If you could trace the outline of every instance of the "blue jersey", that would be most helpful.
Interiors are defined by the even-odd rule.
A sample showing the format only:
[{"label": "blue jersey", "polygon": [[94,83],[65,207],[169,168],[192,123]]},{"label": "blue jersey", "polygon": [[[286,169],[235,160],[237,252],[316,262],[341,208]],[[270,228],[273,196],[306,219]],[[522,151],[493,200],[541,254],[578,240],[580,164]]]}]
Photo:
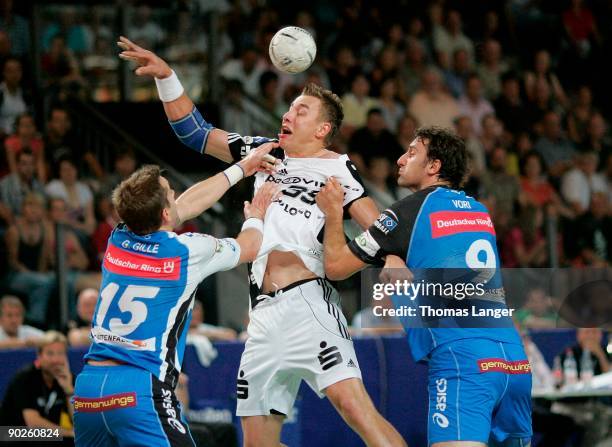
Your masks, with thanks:
[{"label": "blue jersey", "polygon": [[[501,288],[500,260],[497,252],[494,226],[485,206],[463,192],[443,187],[429,187],[397,202],[383,212],[369,229],[349,244],[352,252],[365,262],[381,265],[383,257],[388,254],[396,255],[405,260],[409,269],[494,269],[494,275],[489,282],[490,287]],[[428,328],[407,330],[409,343],[415,360],[423,360],[436,347],[452,341],[469,338],[483,338],[510,343],[521,344],[520,337],[513,327],[499,328]],[[506,326],[512,326],[510,321]]]},{"label": "blue jersey", "polygon": [[237,265],[240,255],[240,247],[234,239],[217,239],[204,234],[190,233],[179,235],[172,232],[162,231],[140,236],[130,231],[124,224],[120,224],[113,231],[109,239],[103,262],[100,294],[93,319],[91,333],[92,345],[85,358],[97,360],[110,359],[147,370],[160,380],[174,387],[181,369],[186,337],[197,287],[202,280],[215,272],[230,269]]}]

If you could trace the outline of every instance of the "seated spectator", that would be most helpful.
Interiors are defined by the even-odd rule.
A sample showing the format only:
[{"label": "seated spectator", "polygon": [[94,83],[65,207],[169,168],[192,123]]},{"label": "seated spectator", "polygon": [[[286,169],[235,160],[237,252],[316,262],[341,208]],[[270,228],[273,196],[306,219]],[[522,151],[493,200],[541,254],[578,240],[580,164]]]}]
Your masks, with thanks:
[{"label": "seated spectator", "polygon": [[344,114],[343,126],[349,134],[357,128],[364,126],[366,123],[368,111],[379,106],[379,100],[369,96],[370,88],[369,82],[364,74],[358,73],[354,78],[351,84],[351,91],[342,97],[342,102]]},{"label": "seated spectator", "polygon": [[225,84],[225,94],[224,101],[220,108],[220,113],[222,124],[224,128],[235,129],[238,133],[250,135],[256,134],[256,122],[253,114],[254,110],[249,110],[248,102],[244,100],[244,90],[241,83],[236,80],[228,80]]},{"label": "seated spectator", "polygon": [[97,266],[100,267],[107,247],[108,241],[112,231],[119,222],[120,219],[115,209],[110,196],[101,196],[97,203],[97,207],[99,222],[92,236],[92,242],[96,255]]},{"label": "seated spectator", "polygon": [[436,52],[444,54],[449,61],[454,52],[459,49],[465,49],[469,57],[470,64],[474,64],[474,46],[472,40],[463,33],[462,28],[462,21],[461,14],[455,10],[450,10],[447,15],[446,26],[434,35],[434,47]]},{"label": "seated spectator", "polygon": [[609,137],[608,132],[608,126],[602,115],[598,112],[594,112],[590,117],[587,127],[585,139],[581,142],[581,146],[585,149],[589,150],[594,150],[599,156],[600,164],[599,168],[603,168],[608,158],[608,156],[612,154],[612,142]]},{"label": "seated spectator", "polygon": [[222,65],[219,72],[221,78],[227,81],[238,81],[246,93],[252,96],[256,96],[260,94],[259,87],[259,80],[263,72],[266,71],[266,64],[255,48],[247,48],[240,54],[240,58],[229,60]]},{"label": "seated spectator", "polygon": [[482,132],[481,122],[484,117],[490,114],[494,114],[494,110],[489,101],[484,98],[482,94],[482,87],[481,82],[476,74],[472,74],[466,79],[465,89],[465,93],[459,98],[458,103],[460,114],[471,117],[474,133],[478,138]]},{"label": "seated spectator", "polygon": [[88,288],[81,291],[78,296],[76,308],[77,318],[69,322],[69,329],[67,338],[70,346],[87,346],[91,343],[90,336],[91,327],[99,293],[97,289]]},{"label": "seated spectator", "polygon": [[542,125],[543,134],[536,142],[534,148],[542,157],[545,161],[547,165],[547,171],[550,176],[558,179],[568,170],[572,167],[572,159],[575,153],[574,145],[570,141],[564,137],[559,116],[555,111],[549,111],[544,116]]},{"label": "seated spectator", "polygon": [[536,52],[534,56],[534,65],[532,71],[527,71],[525,75],[525,89],[527,97],[530,101],[535,101],[536,97],[537,82],[542,81],[547,84],[554,99],[558,103],[563,107],[566,108],[568,104],[567,98],[564,90],[556,74],[552,71],[550,53],[543,49]]},{"label": "seated spectator", "polygon": [[402,152],[407,152],[414,138],[417,129],[419,125],[415,118],[408,114],[405,114],[401,119],[396,130],[397,134],[397,140],[402,148]]},{"label": "seated spectator", "polygon": [[421,41],[414,38],[410,38],[407,40],[406,61],[400,68],[400,76],[404,90],[405,91],[399,94],[403,97],[410,97],[416,93],[421,87],[421,81],[423,78],[424,74],[428,68],[426,51],[425,47]]},{"label": "seated spectator", "polygon": [[577,258],[571,263],[576,266],[594,266],[603,267],[612,262],[612,217],[609,210],[610,206],[607,195],[601,192],[592,193],[590,206],[588,211],[582,215],[574,222],[574,226],[577,230],[573,239],[576,245]]},{"label": "seated spectator", "polygon": [[454,119],[460,115],[460,111],[457,101],[445,92],[440,75],[435,69],[428,69],[423,75],[421,87],[413,96],[408,108],[410,114],[414,116],[421,126],[436,126],[452,128]]},{"label": "seated spectator", "polygon": [[505,268],[526,267],[547,267],[549,264],[548,249],[548,244],[543,232],[543,220],[544,214],[542,209],[532,206],[526,206],[522,208],[517,220],[517,224],[508,231],[502,242],[502,263]]},{"label": "seated spectator", "polygon": [[590,87],[587,85],[581,85],[578,90],[575,98],[567,116],[568,136],[575,144],[579,144],[586,139],[588,126],[591,117],[594,112],[592,101],[592,93]]},{"label": "seated spectator", "polygon": [[588,350],[592,361],[594,375],[599,375],[610,371],[612,356],[604,350],[602,346],[603,336],[603,331],[598,328],[578,328],[576,334],[577,343],[564,349],[559,355],[562,366],[566,357],[568,350],[572,351],[576,361],[578,376],[580,377],[583,355],[583,351]]},{"label": "seated spectator", "polygon": [[588,210],[592,194],[596,192],[607,193],[607,184],[603,175],[596,172],[598,162],[598,158],[596,153],[592,151],[586,151],[578,154],[575,166],[564,174],[561,181],[561,193],[563,197],[570,206],[576,215],[582,215]]},{"label": "seated spectator", "polygon": [[59,162],[61,158],[71,153],[72,148],[77,147],[76,139],[72,129],[72,123],[68,111],[62,107],[55,106],[50,109],[49,118],[46,125],[46,132],[44,136],[44,144],[47,160],[53,165]]},{"label": "seated spectator", "polygon": [[516,321],[523,327],[530,329],[540,329],[555,328],[557,318],[551,297],[547,295],[543,289],[539,288],[532,288],[527,294],[526,301],[522,308],[517,310],[515,314]]},{"label": "seated spectator", "polygon": [[351,159],[354,160],[359,171],[364,171],[365,165],[372,156],[377,155],[385,156],[394,164],[403,152],[393,134],[387,128],[382,113],[380,109],[375,108],[368,111],[367,116],[366,126],[356,130],[351,137],[348,148],[351,155]]},{"label": "seated spectator", "polygon": [[100,194],[109,198],[113,191],[122,181],[126,179],[136,170],[138,163],[135,153],[130,147],[126,146],[119,150],[115,157],[114,164],[114,171],[105,177],[100,188]]},{"label": "seated spectator", "polygon": [[484,173],[482,177],[482,189],[481,194],[482,198],[492,198],[494,201],[494,215],[497,213],[503,213],[507,215],[513,215],[514,207],[522,198],[519,183],[517,177],[507,173],[507,152],[505,148],[498,146],[492,152],[490,156],[489,170]]},{"label": "seated spectator", "polygon": [[479,139],[475,136],[471,118],[465,115],[458,117],[455,121],[455,133],[465,141],[467,151],[471,157],[471,169],[470,173],[478,177],[485,171],[486,165],[486,156],[483,145],[480,143]]},{"label": "seated spectator", "polygon": [[0,349],[13,349],[37,346],[44,332],[36,328],[23,324],[25,311],[23,304],[17,297],[10,295],[5,295],[0,300]]},{"label": "seated spectator", "polygon": [[44,220],[44,202],[41,196],[31,193],[25,197],[23,205],[23,213],[7,231],[6,236],[9,270],[5,280],[9,288],[28,297],[28,318],[37,324],[44,325],[46,317],[47,307],[55,288],[55,277],[51,268],[52,246],[50,231]]},{"label": "seated spectator", "polygon": [[[65,201],[59,198],[55,199],[50,199],[48,205],[48,216],[49,222],[48,231],[50,235],[51,244],[54,248],[56,244],[56,233],[59,223],[64,233],[64,247],[66,266],[68,268],[67,277],[67,291],[69,302],[70,318],[74,318],[76,312],[75,299],[78,292],[86,288],[98,288],[101,278],[99,272],[94,273],[86,271],[89,265],[89,260],[84,247],[80,239],[67,223],[67,209]],[[54,249],[51,259],[51,265],[55,266],[57,262]]]},{"label": "seated spectator", "polygon": [[233,329],[204,323],[205,317],[204,309],[201,302],[198,299],[194,300],[194,305],[189,330],[189,334],[197,334],[202,335],[213,341],[218,340],[235,340],[237,337],[237,333]]},{"label": "seated spectator", "polygon": [[259,84],[261,95],[262,104],[265,109],[275,117],[282,117],[287,110],[287,106],[284,102],[280,100],[279,93],[279,77],[274,71],[265,71],[261,76],[259,80]]},{"label": "seated spectator", "polygon": [[16,217],[22,215],[23,206],[23,202],[26,196],[31,193],[36,193],[43,197],[44,193],[43,186],[34,175],[35,171],[35,167],[34,156],[30,150],[26,149],[18,153],[16,160],[16,169],[14,173],[6,176],[0,180],[0,200],[7,208],[11,215],[10,221],[12,222]]},{"label": "seated spectator", "polygon": [[96,225],[93,208],[93,194],[86,184],[78,180],[78,173],[77,168],[73,160],[68,158],[63,158],[59,163],[59,178],[51,181],[46,187],[46,192],[49,197],[62,199],[66,203],[67,218],[66,223],[74,230],[83,235],[92,235]]},{"label": "seated spectator", "polygon": [[450,70],[444,70],[444,80],[449,89],[449,90],[453,97],[458,98],[465,93],[465,83],[470,73],[471,69],[468,52],[464,49],[459,49],[454,52]]},{"label": "seated spectator", "polygon": [[520,182],[522,192],[526,203],[539,207],[552,207],[554,211],[563,215],[569,218],[573,218],[573,212],[565,206],[558,194],[542,172],[543,166],[543,162],[541,156],[536,151],[530,151],[525,155],[521,161],[521,170],[522,176]]},{"label": "seated spectator", "polygon": [[374,96],[380,96],[381,92],[382,84],[386,79],[392,79],[399,81],[398,71],[399,69],[399,56],[398,51],[394,46],[388,45],[380,50],[376,58],[376,64],[371,71],[368,76],[371,87],[370,93]]},{"label": "seated spectator", "polygon": [[72,129],[72,124],[70,116],[67,110],[60,106],[52,106],[46,128],[46,133],[44,137],[45,149],[47,160],[51,166],[56,166],[64,159],[68,158],[72,159],[77,166],[81,177],[89,177],[101,180],[104,178],[104,172],[97,158],[86,148],[81,148],[82,142],[77,139]]},{"label": "seated spectator", "polygon": [[573,0],[570,7],[563,11],[562,20],[571,48],[571,53],[577,57],[572,62],[579,63],[585,60],[592,53],[593,47],[593,43],[601,43],[601,37],[597,27],[597,23],[590,8],[584,4],[584,0]]},{"label": "seated spectator", "polygon": [[38,133],[35,125],[33,116],[27,113],[18,116],[15,123],[15,133],[5,140],[5,147],[8,167],[11,173],[17,172],[17,159],[20,153],[24,150],[30,150],[34,156],[37,176],[42,183],[45,183],[47,175],[45,161],[44,146],[42,138]]},{"label": "seated spectator", "polygon": [[482,83],[484,97],[492,101],[500,95],[501,91],[501,82],[502,74],[506,72],[508,68],[508,64],[502,59],[502,48],[499,42],[494,39],[488,39],[483,43],[482,54],[482,62],[477,67],[476,71]]},{"label": "seated spectator", "polygon": [[379,101],[381,110],[388,130],[395,131],[400,120],[405,113],[405,106],[398,99],[398,93],[397,78],[388,78],[382,82]]},{"label": "seated spectator", "polygon": [[73,410],[71,399],[74,392],[73,379],[68,362],[67,351],[67,344],[65,336],[55,331],[47,331],[39,344],[36,359],[33,364],[26,367],[15,375],[8,385],[2,404],[2,425],[34,427],[57,428],[63,437],[74,438],[72,419]]},{"label": "seated spectator", "polygon": [[355,75],[356,67],[356,60],[352,49],[348,46],[342,45],[336,51],[333,63],[327,72],[330,82],[331,90],[341,97],[351,90],[351,82]]},{"label": "seated spectator", "polygon": [[42,55],[41,62],[42,75],[43,75],[45,86],[52,95],[52,100],[64,101],[69,97],[75,95],[82,95],[85,82],[81,74],[79,63],[73,53],[66,45],[66,39],[62,34],[58,34],[52,37],[50,45],[47,51]]},{"label": "seated spectator", "polygon": [[513,134],[530,129],[531,123],[527,121],[526,112],[526,107],[520,95],[520,84],[518,76],[513,72],[506,72],[501,79],[501,94],[493,103],[496,115],[501,121],[506,129]]},{"label": "seated spectator", "polygon": [[0,136],[10,135],[15,129],[14,127],[17,117],[27,112],[30,101],[23,89],[22,84],[22,77],[23,73],[21,60],[15,58],[9,58],[5,60],[2,73],[3,75],[3,81],[0,85]]},{"label": "seated spectator", "polygon": [[367,168],[363,173],[364,177],[363,180],[366,192],[374,201],[379,209],[382,210],[390,207],[397,199],[393,191],[389,186],[389,180],[391,176],[393,166],[388,158],[381,154],[377,154],[370,157],[367,161]]}]

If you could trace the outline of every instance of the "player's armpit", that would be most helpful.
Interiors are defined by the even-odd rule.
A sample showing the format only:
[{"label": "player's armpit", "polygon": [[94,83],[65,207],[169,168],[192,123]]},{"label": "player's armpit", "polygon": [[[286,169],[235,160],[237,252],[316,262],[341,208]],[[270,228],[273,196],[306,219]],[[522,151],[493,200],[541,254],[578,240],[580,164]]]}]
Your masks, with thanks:
[{"label": "player's armpit", "polygon": [[364,197],[357,200],[350,204],[348,211],[352,219],[364,230],[368,228],[372,225],[379,215],[379,211],[374,201],[369,197]]}]

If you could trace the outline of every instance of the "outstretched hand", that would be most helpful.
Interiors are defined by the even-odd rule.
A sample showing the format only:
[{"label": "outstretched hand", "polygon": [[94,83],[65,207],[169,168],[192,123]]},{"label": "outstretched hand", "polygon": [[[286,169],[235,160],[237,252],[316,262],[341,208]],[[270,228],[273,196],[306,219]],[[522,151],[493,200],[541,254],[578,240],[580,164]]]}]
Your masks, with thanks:
[{"label": "outstretched hand", "polygon": [[260,187],[251,202],[245,201],[244,204],[244,213],[245,219],[252,218],[264,219],[268,206],[277,199],[280,194],[279,186],[272,182],[267,182]]},{"label": "outstretched hand", "polygon": [[160,79],[166,78],[172,74],[172,70],[166,62],[151,51],[145,49],[137,45],[122,35],[117,43],[117,45],[123,50],[119,55],[120,58],[124,60],[136,62],[139,67],[135,70],[135,74],[139,76],[148,76]]}]

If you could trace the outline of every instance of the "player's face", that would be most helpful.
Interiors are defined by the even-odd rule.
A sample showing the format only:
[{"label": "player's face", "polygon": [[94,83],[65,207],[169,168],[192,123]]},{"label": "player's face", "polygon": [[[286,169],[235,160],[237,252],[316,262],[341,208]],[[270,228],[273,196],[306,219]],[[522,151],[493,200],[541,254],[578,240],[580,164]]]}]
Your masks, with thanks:
[{"label": "player's face", "polygon": [[52,343],[44,347],[38,355],[38,361],[40,369],[53,375],[61,372],[64,367],[67,363],[67,359],[66,348],[64,344],[60,342]]},{"label": "player's face", "polygon": [[421,189],[423,182],[427,177],[429,161],[427,157],[427,150],[425,144],[419,139],[415,138],[411,143],[406,153],[399,158],[397,162],[399,168],[398,185],[415,190]]},{"label": "player's face", "polygon": [[294,100],[289,109],[283,116],[282,122],[281,131],[278,135],[281,147],[286,150],[298,149],[306,145],[311,144],[319,139],[323,139],[326,133],[323,128],[325,123],[321,120],[321,101],[317,98],[310,96],[301,95]]},{"label": "player's face", "polygon": [[164,209],[164,220],[163,224],[170,223],[173,227],[179,221],[177,209],[176,204],[175,192],[170,185],[167,179],[163,177],[160,177],[160,183],[166,192],[167,201],[169,205]]}]

